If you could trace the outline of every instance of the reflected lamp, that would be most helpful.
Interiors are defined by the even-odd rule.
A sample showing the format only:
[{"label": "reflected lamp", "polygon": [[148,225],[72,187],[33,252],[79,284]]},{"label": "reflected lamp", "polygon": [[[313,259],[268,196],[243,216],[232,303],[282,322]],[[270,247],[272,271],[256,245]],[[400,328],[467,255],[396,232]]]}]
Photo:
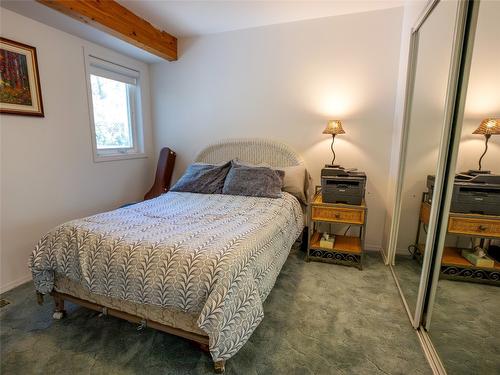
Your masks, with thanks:
[{"label": "reflected lamp", "polygon": [[487,118],[482,121],[477,129],[472,134],[480,134],[485,136],[485,149],[483,153],[480,157],[478,162],[479,170],[480,172],[482,169],[482,160],[487,152],[488,148],[488,144],[489,138],[493,135],[500,135],[500,118]]}]

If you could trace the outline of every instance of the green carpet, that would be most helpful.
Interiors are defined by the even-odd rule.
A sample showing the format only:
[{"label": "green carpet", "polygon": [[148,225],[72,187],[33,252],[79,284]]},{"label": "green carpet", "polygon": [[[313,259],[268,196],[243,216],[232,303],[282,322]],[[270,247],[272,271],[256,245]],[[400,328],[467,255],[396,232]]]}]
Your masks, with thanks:
[{"label": "green carpet", "polygon": [[448,280],[440,280],[438,286],[434,308],[429,332],[433,343],[449,375],[500,374],[500,287],[496,286]]},{"label": "green carpet", "polygon": [[[432,374],[423,355],[416,335],[410,325],[390,272],[377,253],[367,253],[364,271],[348,267],[315,262],[304,263],[304,254],[294,248],[265,304],[265,318],[241,351],[226,363],[226,374],[415,374]],[[99,317],[96,312],[72,305],[68,307],[69,316],[61,321],[52,320],[52,301],[48,301],[42,306],[37,306],[32,284],[27,283],[2,295],[10,304],[0,309],[1,327],[1,374],[213,374],[213,367],[209,356],[185,340],[147,328],[139,332],[133,324],[111,317]]]},{"label": "green carpet", "polygon": [[[429,332],[433,344],[446,370],[449,375],[467,375],[500,374],[500,319],[498,318],[500,310],[500,287],[496,286],[475,283],[446,280],[439,280]],[[408,304],[414,312],[417,296],[421,270],[420,264],[409,256],[397,255],[395,271]]]},{"label": "green carpet", "polygon": [[410,310],[414,312],[416,308],[419,287],[422,268],[420,264],[410,255],[402,254],[396,254],[394,270],[399,282],[400,286]]}]

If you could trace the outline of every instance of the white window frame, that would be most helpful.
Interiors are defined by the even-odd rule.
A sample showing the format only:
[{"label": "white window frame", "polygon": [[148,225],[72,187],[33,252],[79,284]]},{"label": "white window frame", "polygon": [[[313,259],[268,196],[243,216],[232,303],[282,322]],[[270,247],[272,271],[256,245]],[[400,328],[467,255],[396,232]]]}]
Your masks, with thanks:
[{"label": "white window frame", "polygon": [[[88,53],[84,48],[85,66],[85,71],[87,87],[87,98],[88,102],[94,162],[141,158],[147,157],[144,151],[143,124],[141,106],[141,81],[140,72],[137,70],[98,56],[93,53]],[[91,75],[95,75],[111,79],[129,84],[127,95],[129,99],[129,110],[130,128],[132,139],[132,148],[121,148],[98,149],[97,147],[91,80]]]}]

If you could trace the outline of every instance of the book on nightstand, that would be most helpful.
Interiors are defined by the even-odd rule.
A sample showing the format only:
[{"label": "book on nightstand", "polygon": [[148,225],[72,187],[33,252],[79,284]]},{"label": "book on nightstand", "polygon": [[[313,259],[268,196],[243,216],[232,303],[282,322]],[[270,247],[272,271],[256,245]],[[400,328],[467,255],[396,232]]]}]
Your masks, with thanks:
[{"label": "book on nightstand", "polygon": [[484,257],[480,257],[473,252],[475,251],[467,250],[463,249],[460,254],[471,263],[476,266],[481,267],[493,268],[494,266],[494,260],[486,256]]}]

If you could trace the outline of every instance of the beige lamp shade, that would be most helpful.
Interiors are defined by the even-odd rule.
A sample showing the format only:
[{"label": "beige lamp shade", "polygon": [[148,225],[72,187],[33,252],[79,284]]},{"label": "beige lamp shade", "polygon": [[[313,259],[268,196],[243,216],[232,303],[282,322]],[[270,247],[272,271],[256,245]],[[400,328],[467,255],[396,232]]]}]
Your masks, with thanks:
[{"label": "beige lamp shade", "polygon": [[327,123],[326,127],[323,131],[322,133],[325,134],[330,134],[335,135],[340,134],[344,134],[345,132],[342,127],[342,124],[340,120],[329,120]]},{"label": "beige lamp shade", "polygon": [[496,134],[500,134],[500,118],[488,118],[484,120],[483,120],[479,126],[472,134],[491,135]]},{"label": "beige lamp shade", "polygon": [[[478,163],[479,168],[478,171],[482,171],[482,160],[487,152],[488,148],[488,142],[491,136],[500,134],[500,118],[487,118],[482,121],[477,129],[472,134],[477,134],[484,135],[485,139],[485,148],[483,153],[480,157]],[[490,173],[489,171],[486,173]]]}]

